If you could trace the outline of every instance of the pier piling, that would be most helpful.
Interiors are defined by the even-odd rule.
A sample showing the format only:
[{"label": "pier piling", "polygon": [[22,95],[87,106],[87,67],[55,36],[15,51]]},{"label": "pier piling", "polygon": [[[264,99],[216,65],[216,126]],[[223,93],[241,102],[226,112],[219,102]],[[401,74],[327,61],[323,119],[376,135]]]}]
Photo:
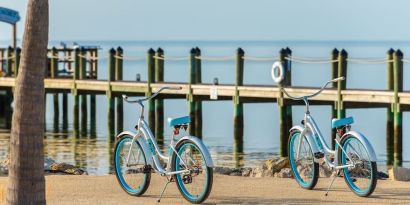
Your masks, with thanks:
[{"label": "pier piling", "polygon": [[[115,137],[114,135],[115,133],[115,101],[114,97],[112,93],[112,89],[111,84],[109,84],[106,92],[108,104],[107,106],[108,108],[108,131],[110,139],[111,140],[113,141]],[[114,81],[115,81],[115,55],[116,51],[112,47],[109,51],[108,76],[108,80],[110,83]]]},{"label": "pier piling", "polygon": [[[199,99],[194,99],[195,105],[195,136],[201,139],[202,139],[202,101]],[[202,80],[201,69],[201,51],[197,46],[196,49],[196,63],[195,67],[196,71],[196,75],[195,84],[201,84]]]},{"label": "pier piling", "polygon": [[[120,47],[118,47],[116,51],[115,66],[115,80],[118,81],[122,81],[123,79],[123,58],[122,60],[123,54],[123,49]],[[123,100],[121,96],[117,96],[116,99],[116,109],[117,123],[116,127],[117,131],[117,133],[119,133],[123,131]]]},{"label": "pier piling", "polygon": [[[73,106],[73,132],[76,137],[78,137],[79,121],[79,98],[77,89],[74,83],[74,87],[72,89],[73,101],[74,99]],[[74,82],[79,79],[80,71],[80,59],[79,57],[80,53],[80,49],[78,48],[76,48],[74,52],[74,69],[73,80]]]},{"label": "pier piling", "polygon": [[[59,95],[58,93],[54,93],[53,96],[53,102],[54,116],[53,123],[55,132],[58,132],[59,122]],[[57,78],[58,76],[58,59],[56,58],[51,58],[50,69],[50,77],[53,78]],[[58,55],[57,50],[54,46],[51,51],[52,56],[56,56]]]},{"label": "pier piling", "polygon": [[195,117],[196,104],[194,100],[192,85],[196,83],[196,78],[197,72],[196,65],[196,57],[195,59],[196,54],[196,50],[197,49],[193,48],[190,50],[189,59],[189,80],[188,84],[189,88],[189,93],[187,97],[188,98],[189,106],[189,115],[191,119],[191,122],[189,128],[189,133],[190,135],[195,136],[196,126],[196,115]]},{"label": "pier piling", "polygon": [[[87,130],[87,120],[88,116],[87,103],[87,95],[83,93],[82,95],[81,93],[81,105],[80,103],[81,109],[81,135],[86,134]],[[87,58],[86,60],[87,53],[84,48],[81,48],[80,51],[81,55],[79,59],[80,61],[79,79],[82,80],[86,80],[87,78]]]},{"label": "pier piling", "polygon": [[336,77],[340,77],[344,76],[345,78],[345,80],[337,82],[337,118],[345,118],[346,112],[344,106],[342,95],[341,91],[346,89],[347,75],[347,60],[348,54],[343,48],[339,54],[338,61],[338,76]]},{"label": "pier piling", "polygon": [[[288,143],[289,131],[292,125],[292,108],[290,104],[284,99],[282,91],[280,95],[277,100],[279,116],[279,120],[280,152],[280,156],[284,157],[288,156],[287,143]],[[285,77],[283,81],[278,86],[285,87],[291,86],[291,64],[287,58],[291,57],[291,50],[288,48],[284,49],[281,49],[279,54],[280,56],[280,61],[281,61],[285,71]]]},{"label": "pier piling", "polygon": [[[90,133],[92,137],[96,136],[96,95],[94,94],[90,94]],[[89,52],[92,59],[90,61],[90,79],[97,79],[98,71],[98,51],[96,50],[91,50]]]},{"label": "pier piling", "polygon": [[400,106],[399,98],[398,93],[403,91],[403,53],[399,50],[397,50],[394,54],[394,58],[393,56],[394,62],[393,72],[394,86],[394,107],[393,105],[394,116],[394,166],[402,166],[402,147],[403,149],[402,140],[402,112]]},{"label": "pier piling", "polygon": [[[338,60],[339,53],[338,49],[334,48],[332,51],[331,56],[331,60],[333,61],[331,64],[331,79],[334,79],[338,77],[338,65],[339,65],[337,60]],[[332,117],[330,118],[337,118],[337,101],[335,101],[333,105],[331,105],[331,112]],[[335,147],[336,129],[332,129],[331,132],[331,146],[334,147]],[[332,84],[332,88],[337,88],[337,82],[333,82]]]},{"label": "pier piling", "polygon": [[[393,103],[389,105],[391,106],[387,106],[386,133],[386,160],[387,158],[386,164],[389,166],[393,165],[394,159],[394,113],[392,108],[394,105]],[[394,78],[393,73],[394,63],[392,62],[393,58],[394,50],[390,48],[387,52],[387,70],[386,74],[387,76],[387,90],[392,91],[394,91]]]},{"label": "pier piling", "polygon": [[[151,96],[153,92],[152,93],[151,84],[155,82],[155,63],[154,59],[155,51],[151,48],[150,48],[147,53],[147,86],[148,86],[146,95],[147,97]],[[155,99],[150,99],[152,100],[148,100],[148,122],[149,126],[152,131],[154,136],[156,136],[155,129]]]},{"label": "pier piling", "polygon": [[[155,127],[156,139],[158,143],[161,147],[164,143],[164,103],[162,98],[157,98],[155,101]],[[156,83],[160,83],[164,82],[164,61],[162,57],[164,56],[164,52],[162,48],[158,48],[156,53],[155,64],[155,81]]]},{"label": "pier piling", "polygon": [[[243,151],[243,144],[244,126],[243,107],[243,103],[240,98],[239,90],[239,86],[243,85],[244,63],[244,57],[245,53],[243,49],[242,48],[238,48],[236,54],[236,67],[235,76],[236,74],[235,83],[235,94],[233,98],[234,110],[234,143],[233,150],[235,159],[239,159],[239,156],[242,155]],[[240,160],[234,160],[237,162]],[[238,163],[237,166],[239,165]]]}]

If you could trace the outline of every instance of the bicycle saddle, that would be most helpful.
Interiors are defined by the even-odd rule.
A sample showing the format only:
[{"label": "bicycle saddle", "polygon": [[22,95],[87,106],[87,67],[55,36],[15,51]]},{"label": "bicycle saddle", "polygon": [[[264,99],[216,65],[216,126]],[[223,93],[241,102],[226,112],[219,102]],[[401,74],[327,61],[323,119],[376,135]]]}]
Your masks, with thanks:
[{"label": "bicycle saddle", "polygon": [[191,120],[189,116],[183,116],[185,117],[173,118],[168,118],[168,123],[170,127],[172,127],[180,125],[184,125],[190,123]]},{"label": "bicycle saddle", "polygon": [[332,121],[331,125],[332,129],[334,128],[338,128],[346,125],[351,124],[354,122],[353,117],[347,117],[349,118],[345,118],[339,119],[333,118]]}]

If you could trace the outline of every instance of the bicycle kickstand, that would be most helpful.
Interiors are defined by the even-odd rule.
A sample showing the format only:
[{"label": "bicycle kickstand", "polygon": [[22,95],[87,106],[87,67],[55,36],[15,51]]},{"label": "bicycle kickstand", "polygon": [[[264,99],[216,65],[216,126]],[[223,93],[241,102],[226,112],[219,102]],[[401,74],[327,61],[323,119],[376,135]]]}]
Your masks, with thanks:
[{"label": "bicycle kickstand", "polygon": [[170,184],[172,181],[173,183],[173,178],[171,175],[171,178],[168,178],[167,176],[167,182],[164,187],[157,201],[159,204],[161,199],[162,198],[165,191],[169,183]]},{"label": "bicycle kickstand", "polygon": [[328,194],[330,190],[330,189],[332,186],[336,178],[339,174],[339,171],[341,170],[336,170],[338,171],[335,171],[334,175],[330,184],[325,194],[325,196],[328,196]]}]

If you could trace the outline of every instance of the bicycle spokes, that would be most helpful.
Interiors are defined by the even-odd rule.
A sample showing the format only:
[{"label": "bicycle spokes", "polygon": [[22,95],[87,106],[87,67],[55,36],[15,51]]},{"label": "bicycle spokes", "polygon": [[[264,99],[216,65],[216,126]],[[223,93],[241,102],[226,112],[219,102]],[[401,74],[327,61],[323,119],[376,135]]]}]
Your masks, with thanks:
[{"label": "bicycle spokes", "polygon": [[342,165],[351,165],[345,167],[344,170],[345,177],[349,186],[355,191],[359,193],[365,192],[370,188],[373,176],[373,170],[372,163],[367,152],[367,150],[361,142],[356,138],[348,138],[343,145],[344,152],[342,154]]},{"label": "bicycle spokes", "polygon": [[176,175],[177,182],[181,189],[184,194],[189,198],[195,199],[203,195],[205,187],[204,184],[207,183],[207,174],[206,172],[207,168],[202,154],[198,147],[191,143],[188,143],[181,146],[178,151],[178,156],[176,160],[176,171],[182,171],[187,170],[187,172],[183,172]]}]

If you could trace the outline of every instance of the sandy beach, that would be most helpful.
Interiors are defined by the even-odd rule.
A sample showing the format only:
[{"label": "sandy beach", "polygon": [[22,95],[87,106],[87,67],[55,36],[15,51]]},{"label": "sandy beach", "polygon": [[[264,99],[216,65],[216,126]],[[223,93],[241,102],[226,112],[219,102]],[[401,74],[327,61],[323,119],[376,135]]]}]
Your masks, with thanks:
[{"label": "sandy beach", "polygon": [[[372,196],[368,198],[363,198],[355,196],[349,189],[342,178],[336,179],[334,187],[327,198],[324,194],[327,186],[330,181],[328,178],[321,178],[315,190],[310,191],[299,188],[294,179],[266,178],[256,178],[238,177],[219,175],[215,175],[213,189],[209,198],[204,204],[319,204],[410,204],[410,182],[401,182],[386,180],[379,180],[376,190]],[[85,204],[89,205],[94,204],[102,205],[109,204],[157,204],[157,198],[165,182],[164,178],[154,175],[148,190],[142,197],[133,197],[126,194],[119,186],[114,175],[98,176],[81,176],[51,175],[46,177],[46,190],[47,204],[65,205],[72,204],[80,205]],[[189,204],[182,197],[174,184],[170,184],[160,204]],[[5,198],[5,190],[7,186],[7,177],[0,177],[0,200],[3,205]]]}]

